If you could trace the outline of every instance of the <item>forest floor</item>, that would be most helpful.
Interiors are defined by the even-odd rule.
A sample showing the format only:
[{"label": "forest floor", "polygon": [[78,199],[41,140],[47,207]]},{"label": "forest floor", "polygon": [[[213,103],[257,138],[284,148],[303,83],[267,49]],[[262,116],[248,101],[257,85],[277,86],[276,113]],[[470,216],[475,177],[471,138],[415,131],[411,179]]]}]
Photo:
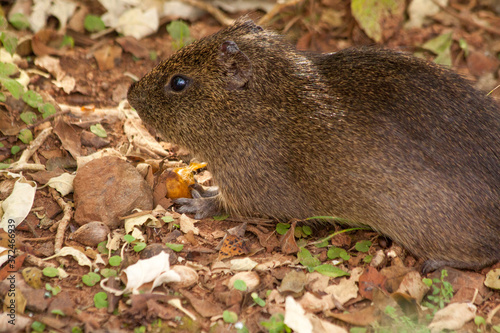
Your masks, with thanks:
[{"label": "forest floor", "polygon": [[[448,269],[424,276],[419,272],[422,262],[388,239],[370,230],[344,230],[339,226],[311,229],[293,221],[290,226],[271,219],[224,216],[199,220],[176,213],[172,200],[166,197],[165,184],[172,168],[185,166],[189,154],[171,143],[157,143],[125,101],[129,86],[174,52],[180,41],[167,32],[166,26],[176,17],[164,16],[157,31],[139,40],[110,30],[97,36],[83,29],[85,14],[103,15],[106,10],[97,2],[85,1],[68,18],[68,26],[60,31],[60,17],[49,16],[43,29],[37,32],[5,26],[3,31],[17,38],[16,56],[9,58],[4,37],[0,63],[0,91],[4,99],[0,104],[0,166],[9,172],[0,173],[0,193],[5,223],[18,225],[14,231],[0,233],[0,242],[6,262],[0,272],[0,293],[4,313],[0,315],[0,332],[292,332],[375,332],[438,332],[445,328],[461,332],[500,332],[499,264],[476,272]],[[346,0],[298,1],[294,5],[278,7],[266,25],[285,34],[299,49],[331,53],[351,46],[376,45],[399,50],[447,64],[487,94],[499,84],[500,54],[500,7],[487,0],[468,1],[450,0],[448,5],[419,21],[417,10],[405,5],[388,14],[371,9],[373,25]],[[206,13],[188,22],[189,38],[198,39],[224,28],[218,19]],[[209,173],[200,165],[195,178],[204,185],[212,185]],[[17,96],[10,79],[21,81],[24,90]],[[257,21],[265,14],[255,7],[248,16]],[[24,222],[5,218],[10,211]],[[228,15],[234,19],[247,12],[241,10]],[[3,7],[6,16],[16,2]],[[162,278],[152,292],[152,280]],[[142,213],[132,212],[132,208],[142,208]],[[14,247],[16,259],[9,255]]]}]

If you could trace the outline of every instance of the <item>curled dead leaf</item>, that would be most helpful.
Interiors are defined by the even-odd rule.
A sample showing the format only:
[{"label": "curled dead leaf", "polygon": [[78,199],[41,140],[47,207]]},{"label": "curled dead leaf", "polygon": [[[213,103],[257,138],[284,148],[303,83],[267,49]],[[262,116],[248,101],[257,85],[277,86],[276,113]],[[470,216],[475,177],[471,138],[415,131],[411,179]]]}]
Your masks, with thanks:
[{"label": "curled dead leaf", "polygon": [[260,278],[258,274],[254,272],[240,272],[231,277],[229,281],[228,286],[230,289],[234,289],[234,283],[236,280],[240,280],[244,281],[247,287],[247,292],[250,292],[254,290],[260,283]]},{"label": "curled dead leaf", "polygon": [[97,221],[93,221],[85,224],[79,228],[71,234],[70,238],[82,244],[89,246],[96,246],[101,242],[107,240],[110,231],[109,227],[105,224]]}]

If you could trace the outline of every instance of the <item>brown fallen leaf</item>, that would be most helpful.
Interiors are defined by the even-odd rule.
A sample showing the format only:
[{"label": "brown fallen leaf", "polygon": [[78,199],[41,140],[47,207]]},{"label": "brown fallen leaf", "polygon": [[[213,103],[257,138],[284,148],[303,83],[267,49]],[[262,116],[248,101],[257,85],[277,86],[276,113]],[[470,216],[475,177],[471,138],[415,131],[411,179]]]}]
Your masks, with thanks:
[{"label": "brown fallen leaf", "polygon": [[125,37],[120,37],[116,39],[116,42],[122,47],[125,52],[128,52],[138,58],[148,58],[150,52],[148,48],[144,47],[140,41],[131,36],[123,36]]},{"label": "brown fallen leaf", "polygon": [[80,134],[81,130],[77,129],[73,126],[67,123],[60,117],[56,119],[54,127],[54,132],[58,137],[61,141],[62,147],[68,151],[75,159],[83,154],[81,146]]},{"label": "brown fallen leaf", "polygon": [[362,274],[359,279],[359,292],[363,297],[368,299],[373,300],[373,292],[375,288],[385,289],[386,277],[378,272],[375,268],[369,266]]},{"label": "brown fallen leaf", "polygon": [[217,303],[211,302],[210,301],[201,299],[199,296],[185,290],[180,290],[180,293],[190,302],[193,307],[201,316],[206,318],[215,316],[222,315],[224,308]]},{"label": "brown fallen leaf", "polygon": [[286,234],[282,236],[280,240],[280,244],[281,250],[283,254],[293,254],[298,252],[299,248],[295,240],[295,228],[297,223],[295,220],[291,225],[290,229],[286,232]]},{"label": "brown fallen leaf", "polygon": [[325,312],[326,315],[340,320],[355,326],[366,326],[371,324],[378,320],[380,316],[378,315],[379,311],[373,306],[369,306],[359,311],[347,313],[337,313]]},{"label": "brown fallen leaf", "polygon": [[94,56],[97,62],[98,66],[101,71],[106,71],[115,68],[117,64],[121,61],[122,52],[122,48],[118,46],[114,45],[105,45],[99,49],[95,51]]}]

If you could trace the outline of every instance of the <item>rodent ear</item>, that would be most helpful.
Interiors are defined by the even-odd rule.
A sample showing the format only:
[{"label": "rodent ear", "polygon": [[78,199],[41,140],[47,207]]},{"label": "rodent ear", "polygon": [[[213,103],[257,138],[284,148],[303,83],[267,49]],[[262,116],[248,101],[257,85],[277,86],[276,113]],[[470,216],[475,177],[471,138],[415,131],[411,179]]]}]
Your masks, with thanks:
[{"label": "rodent ear", "polygon": [[226,41],[221,44],[218,60],[219,64],[222,68],[226,79],[227,85],[226,89],[230,90],[241,89],[246,85],[252,73],[252,66],[248,57],[240,50],[235,42],[231,41]]}]

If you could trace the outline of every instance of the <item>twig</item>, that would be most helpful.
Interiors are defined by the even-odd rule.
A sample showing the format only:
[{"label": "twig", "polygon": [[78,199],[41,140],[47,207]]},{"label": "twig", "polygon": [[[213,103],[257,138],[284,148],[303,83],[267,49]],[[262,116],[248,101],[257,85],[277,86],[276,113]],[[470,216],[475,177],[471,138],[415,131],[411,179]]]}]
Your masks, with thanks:
[{"label": "twig", "polygon": [[[31,254],[27,254],[26,258],[25,259],[25,263],[38,267],[42,268],[49,267],[57,268],[57,265],[54,264],[43,260]],[[19,251],[20,254],[24,253],[22,252],[24,251]]]},{"label": "twig", "polygon": [[222,11],[210,4],[199,0],[180,0],[183,2],[190,5],[201,9],[206,11],[212,15],[218,22],[225,26],[228,26],[234,23],[234,20],[225,15]]},{"label": "twig", "polygon": [[61,250],[63,244],[65,231],[73,214],[73,210],[71,205],[63,199],[55,189],[49,188],[51,194],[63,211],[64,214],[62,219],[58,222],[57,231],[55,238],[54,250],[56,254]]},{"label": "twig", "polygon": [[477,27],[493,34],[500,35],[500,30],[499,30],[495,28],[484,25],[458,13],[451,9],[443,6],[436,1],[437,0],[432,0],[434,4],[438,6],[440,9],[454,17],[465,23],[469,25],[473,25]]},{"label": "twig", "polygon": [[285,8],[289,6],[295,5],[302,1],[303,0],[290,0],[284,3],[279,3],[274,6],[269,12],[262,17],[261,18],[258,23],[260,25],[264,25],[271,21],[271,20]]},{"label": "twig", "polygon": [[30,238],[23,238],[22,241],[25,242],[43,242],[51,240],[55,238],[55,236],[48,236],[48,237]]},{"label": "twig", "polygon": [[70,110],[65,110],[57,112],[56,113],[49,116],[43,119],[42,119],[35,123],[31,125],[27,126],[27,129],[31,129],[36,127],[43,123],[51,120],[58,116],[66,114],[70,112]]},{"label": "twig", "polygon": [[52,126],[43,130],[31,143],[23,152],[18,161],[12,163],[8,170],[8,171],[15,172],[27,170],[32,170],[36,171],[45,170],[45,166],[42,164],[27,163],[31,157],[38,149],[52,132]]}]

